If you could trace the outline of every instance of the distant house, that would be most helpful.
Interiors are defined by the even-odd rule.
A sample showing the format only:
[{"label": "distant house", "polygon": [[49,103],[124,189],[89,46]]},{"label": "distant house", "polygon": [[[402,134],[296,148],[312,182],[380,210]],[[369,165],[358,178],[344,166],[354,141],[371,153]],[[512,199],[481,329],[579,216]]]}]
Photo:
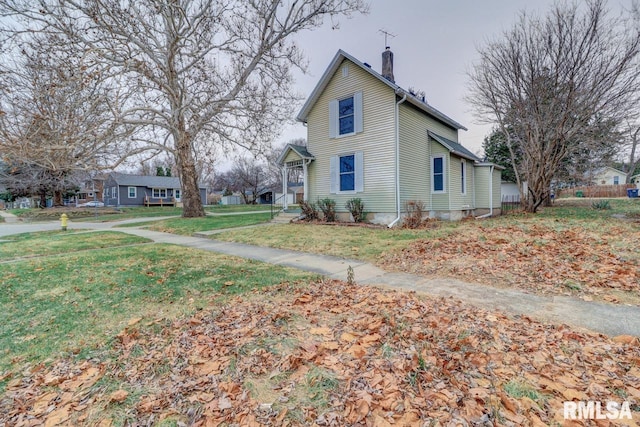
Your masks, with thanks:
[{"label": "distant house", "polygon": [[[103,200],[106,206],[164,206],[181,205],[182,189],[180,181],[177,177],[132,175],[119,173],[110,173],[104,182],[103,195]],[[204,204],[206,202],[206,196],[207,190],[205,186],[199,185],[200,196]]]},{"label": "distant house", "polygon": [[75,204],[80,204],[92,201],[102,202],[104,180],[101,178],[95,178],[83,182],[81,187],[76,195],[75,200]]},{"label": "distant house", "polygon": [[590,181],[592,185],[621,185],[626,183],[627,173],[611,167],[605,167],[596,170],[592,172],[590,177]]},{"label": "distant house", "polygon": [[[268,188],[261,190],[258,194],[257,203],[260,204],[273,204],[272,203],[280,205],[284,202],[283,198],[282,188],[277,188]],[[303,200],[304,188],[303,184],[299,183],[289,183],[287,186],[287,198],[286,200],[287,204],[296,204]]]},{"label": "distant house", "polygon": [[304,199],[310,201],[327,198],[334,199],[340,219],[350,218],[344,204],[351,198],[360,198],[364,203],[370,222],[391,225],[401,223],[407,201],[422,201],[431,217],[455,220],[472,215],[489,215],[498,213],[501,205],[501,190],[500,167],[483,161],[459,143],[458,132],[467,128],[427,103],[425,99],[396,85],[393,76],[393,54],[388,50],[383,53],[382,75],[340,49],[331,62],[296,118],[307,125],[307,147],[288,144],[280,155],[279,162],[285,172],[291,168],[302,168],[304,178]]}]

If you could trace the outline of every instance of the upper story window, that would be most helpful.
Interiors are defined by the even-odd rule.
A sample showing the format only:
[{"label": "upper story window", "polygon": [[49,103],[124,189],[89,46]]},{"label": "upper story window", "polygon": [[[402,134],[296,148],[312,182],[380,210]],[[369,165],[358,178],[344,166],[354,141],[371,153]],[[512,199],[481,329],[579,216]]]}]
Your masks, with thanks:
[{"label": "upper story window", "polygon": [[339,101],[339,135],[343,135],[347,134],[354,133],[354,98],[350,97]]},{"label": "upper story window", "polygon": [[331,100],[329,104],[329,132],[331,138],[337,138],[356,134],[363,131],[363,96],[362,92],[356,92],[351,96],[344,98]]},{"label": "upper story window", "polygon": [[615,185],[619,185],[619,176],[613,176],[613,184]]}]

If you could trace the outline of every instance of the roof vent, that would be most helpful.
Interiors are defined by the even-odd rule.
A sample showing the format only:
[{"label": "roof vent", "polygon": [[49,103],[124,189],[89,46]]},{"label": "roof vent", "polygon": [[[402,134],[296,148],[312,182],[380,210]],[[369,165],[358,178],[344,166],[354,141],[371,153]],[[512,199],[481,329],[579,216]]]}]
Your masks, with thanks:
[{"label": "roof vent", "polygon": [[382,76],[391,82],[395,83],[393,71],[393,54],[388,45],[385,50],[382,54]]}]

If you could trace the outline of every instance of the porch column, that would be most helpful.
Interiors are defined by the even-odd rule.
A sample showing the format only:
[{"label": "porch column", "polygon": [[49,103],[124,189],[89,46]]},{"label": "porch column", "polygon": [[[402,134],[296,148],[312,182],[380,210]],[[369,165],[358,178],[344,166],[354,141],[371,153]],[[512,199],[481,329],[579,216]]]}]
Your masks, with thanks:
[{"label": "porch column", "polygon": [[282,170],[283,193],[283,200],[282,205],[284,210],[288,209],[287,196],[288,187],[287,176],[287,165],[288,164],[284,163]]},{"label": "porch column", "polygon": [[303,190],[304,194],[303,195],[303,199],[305,202],[308,201],[308,175],[307,177],[308,170],[307,165],[308,167],[308,161],[307,159],[303,159]]}]

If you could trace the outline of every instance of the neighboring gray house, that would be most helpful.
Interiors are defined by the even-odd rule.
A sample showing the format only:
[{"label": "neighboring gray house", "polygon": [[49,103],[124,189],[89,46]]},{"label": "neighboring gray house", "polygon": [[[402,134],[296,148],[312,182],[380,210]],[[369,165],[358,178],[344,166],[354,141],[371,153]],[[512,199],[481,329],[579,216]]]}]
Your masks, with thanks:
[{"label": "neighboring gray house", "polygon": [[[110,174],[104,182],[103,193],[103,199],[106,206],[180,206],[182,192],[180,180],[176,177],[156,176],[145,176],[124,174],[115,172]],[[200,184],[200,196],[203,203],[206,203],[206,187]]]}]

